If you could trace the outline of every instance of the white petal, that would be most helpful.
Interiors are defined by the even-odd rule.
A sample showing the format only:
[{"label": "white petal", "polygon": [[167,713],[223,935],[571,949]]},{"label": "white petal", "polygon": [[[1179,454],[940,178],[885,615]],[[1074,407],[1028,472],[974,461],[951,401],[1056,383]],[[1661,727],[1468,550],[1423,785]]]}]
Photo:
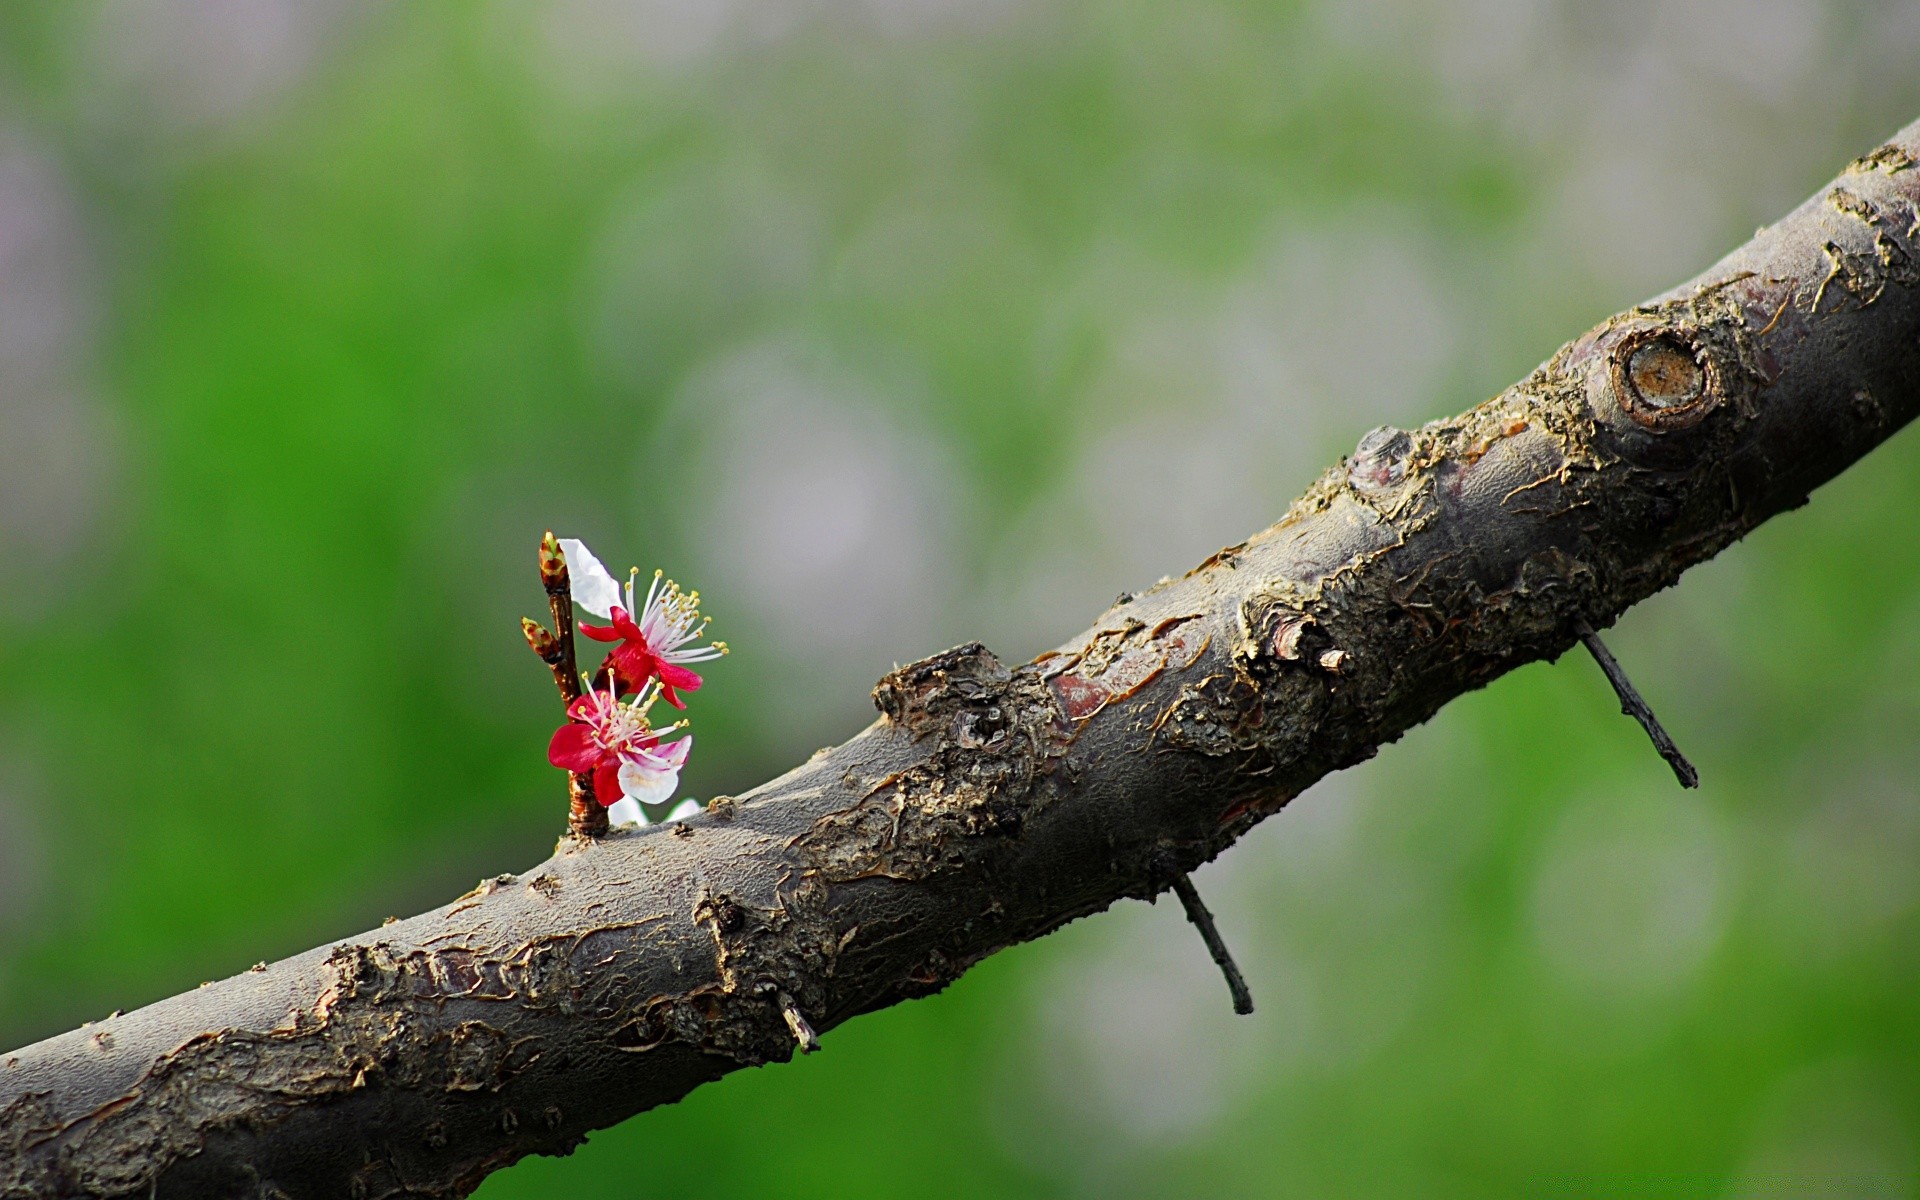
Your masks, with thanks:
[{"label": "white petal", "polygon": [[612,606],[622,603],[622,593],[618,584],[598,558],[579,539],[561,538],[559,543],[566,558],[570,579],[572,600],[576,607],[603,618],[610,618]]},{"label": "white petal", "polygon": [[698,801],[694,799],[688,799],[683,801],[667,814],[663,822],[671,822],[683,820],[704,810]]},{"label": "white petal", "polygon": [[644,761],[628,758],[623,761],[618,774],[619,783],[624,796],[631,800],[646,804],[660,804],[670,798],[678,786],[679,767],[677,763],[666,765],[655,765],[660,760]]},{"label": "white petal", "polygon": [[657,762],[677,771],[685,765],[693,745],[693,735],[690,734],[674,742],[658,745],[646,755]]},{"label": "white petal", "polygon": [[607,808],[607,813],[610,823],[614,825],[633,824],[644,826],[649,824],[648,819],[638,803],[631,799],[623,798]]}]

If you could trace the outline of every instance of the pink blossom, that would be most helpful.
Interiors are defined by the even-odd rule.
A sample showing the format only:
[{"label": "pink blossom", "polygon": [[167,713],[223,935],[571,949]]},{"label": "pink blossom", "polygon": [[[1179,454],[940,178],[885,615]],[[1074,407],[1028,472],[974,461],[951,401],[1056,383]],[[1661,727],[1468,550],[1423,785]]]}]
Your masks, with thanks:
[{"label": "pink blossom", "polygon": [[679,773],[688,758],[694,739],[689,735],[662,746],[661,737],[682,727],[684,721],[658,730],[652,727],[646,714],[660,693],[660,684],[646,685],[632,701],[622,702],[611,684],[605,691],[590,689],[568,707],[569,722],[558,728],[550,743],[549,760],[555,767],[592,776],[596,800],[605,808],[624,798],[640,804],[660,804],[670,798],[678,786]]},{"label": "pink blossom", "polygon": [[596,641],[617,643],[607,654],[615,688],[622,693],[638,691],[651,679],[658,679],[663,697],[675,708],[687,707],[678,693],[696,691],[702,684],[702,677],[684,664],[711,660],[728,652],[725,642],[688,646],[702,636],[709,622],[699,613],[699,593],[684,591],[657,571],[643,601],[635,604],[638,570],[632,572],[623,588],[579,539],[559,539],[568,561],[573,603],[579,608],[612,621],[610,627],[581,623],[580,632]]}]

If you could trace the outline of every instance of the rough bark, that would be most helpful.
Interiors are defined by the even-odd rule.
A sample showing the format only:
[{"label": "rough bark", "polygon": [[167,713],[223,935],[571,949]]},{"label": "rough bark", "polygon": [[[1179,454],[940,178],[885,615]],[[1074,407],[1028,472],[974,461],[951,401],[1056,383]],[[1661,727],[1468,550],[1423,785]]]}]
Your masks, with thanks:
[{"label": "rough bark", "polygon": [[882,717],[852,740],[686,824],[574,843],[523,875],[504,875],[452,904],[0,1057],[0,1197],[464,1196],[490,1172],[530,1153],[565,1153],[585,1136],[737,1068],[789,1058],[800,1032],[941,989],[980,958],[1126,898],[1154,896],[1326,773],[1362,761],[1452,698],[1526,662],[1551,657],[1784,509],[1890,436],[1920,410],[1920,123],[1696,280],[1600,324],[1513,387],[1464,415],[1411,431],[1375,430],[1268,529],[1107,612],[1066,646],[1012,669],[975,644],[896,670],[873,693]]}]

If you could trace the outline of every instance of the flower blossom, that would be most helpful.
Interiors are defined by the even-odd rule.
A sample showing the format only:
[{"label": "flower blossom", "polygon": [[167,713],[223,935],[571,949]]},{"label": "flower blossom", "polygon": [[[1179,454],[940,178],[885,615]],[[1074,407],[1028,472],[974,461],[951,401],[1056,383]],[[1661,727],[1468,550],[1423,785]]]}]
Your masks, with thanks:
[{"label": "flower blossom", "polygon": [[[590,688],[568,707],[569,722],[556,730],[549,747],[550,763],[565,770],[591,775],[596,801],[608,809],[623,801],[633,801],[632,815],[645,822],[639,804],[661,804],[672,796],[678,785],[678,778],[693,745],[691,734],[663,746],[660,738],[684,726],[684,721],[658,730],[652,727],[646,713],[660,694],[659,684],[648,685],[630,702],[621,702],[612,684],[604,691]],[[678,808],[671,819],[684,815]]]},{"label": "flower blossom", "polygon": [[658,570],[642,602],[635,605],[638,570],[633,570],[624,588],[579,539],[559,539],[568,563],[573,603],[581,609],[612,621],[609,627],[580,622],[580,632],[596,641],[617,643],[607,655],[616,688],[621,692],[637,692],[650,679],[658,679],[663,697],[675,708],[687,707],[678,693],[696,691],[702,684],[702,677],[684,664],[710,660],[728,653],[726,644],[718,641],[706,646],[687,646],[702,636],[709,622],[698,613],[698,592],[684,592]]}]

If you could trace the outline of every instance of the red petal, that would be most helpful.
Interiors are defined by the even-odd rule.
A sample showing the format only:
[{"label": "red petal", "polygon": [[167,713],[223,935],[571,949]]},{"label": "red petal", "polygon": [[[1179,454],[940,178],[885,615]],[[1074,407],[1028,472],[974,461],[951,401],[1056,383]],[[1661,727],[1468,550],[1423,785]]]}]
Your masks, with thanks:
[{"label": "red petal", "polygon": [[614,630],[625,640],[638,643],[644,648],[646,644],[644,636],[625,609],[615,605],[610,611]]},{"label": "red petal", "polygon": [[609,807],[621,799],[623,794],[618,781],[619,763],[617,758],[595,770],[593,776],[593,785],[596,801],[603,807]]},{"label": "red petal", "polygon": [[656,660],[642,645],[629,641],[625,641],[609,653],[609,659],[614,665],[616,682],[622,692],[638,692],[654,672]]},{"label": "red petal", "polygon": [[590,730],[584,724],[570,723],[560,727],[553,736],[549,748],[549,760],[554,766],[571,771],[588,771],[594,769],[604,753],[593,743]]},{"label": "red petal", "polygon": [[664,687],[670,687],[689,692],[698,690],[702,685],[702,677],[690,669],[676,664],[661,662],[656,669]]},{"label": "red petal", "polygon": [[595,625],[584,622],[579,622],[579,631],[592,640],[603,642],[611,642],[621,640],[621,635],[612,627]]}]

